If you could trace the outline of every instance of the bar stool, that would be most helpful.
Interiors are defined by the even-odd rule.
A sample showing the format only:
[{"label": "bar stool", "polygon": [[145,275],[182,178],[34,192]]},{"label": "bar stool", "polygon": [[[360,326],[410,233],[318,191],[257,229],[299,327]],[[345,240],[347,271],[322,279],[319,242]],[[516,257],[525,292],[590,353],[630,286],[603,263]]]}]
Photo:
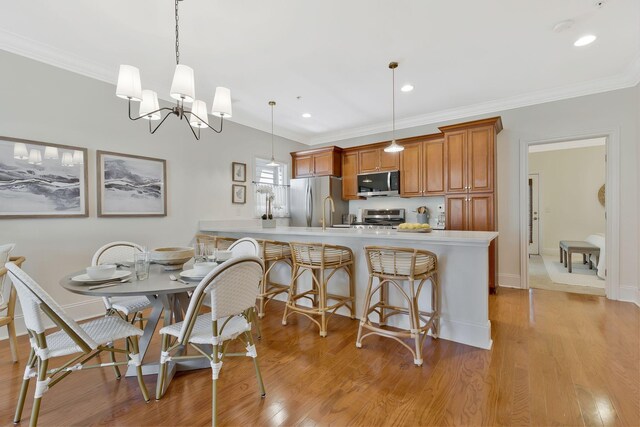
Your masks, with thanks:
[{"label": "bar stool", "polygon": [[[440,299],[437,260],[437,256],[430,251],[406,248],[384,247],[369,246],[364,248],[369,270],[369,281],[356,342],[358,348],[362,348],[362,340],[368,336],[373,334],[394,339],[410,350],[414,357],[414,365],[422,366],[422,346],[429,330],[436,339],[439,333]],[[409,316],[410,329],[398,331],[384,328],[388,318],[398,314],[405,314]],[[428,280],[431,284],[431,311],[420,311],[418,301],[423,287]],[[389,304],[388,293],[389,284],[392,284],[407,305],[402,307]],[[379,322],[378,326],[374,326],[369,317],[374,312],[378,314]],[[401,339],[410,338],[414,340],[414,349]],[[376,303],[372,303],[372,297],[378,291],[380,300]],[[408,293],[402,285],[402,281],[407,281],[409,285]],[[378,278],[378,285],[374,287],[374,278]],[[371,332],[363,334],[365,329]]]},{"label": "bar stool", "polygon": [[265,264],[265,270],[263,279],[260,285],[260,291],[258,307],[258,317],[262,319],[265,315],[265,310],[267,303],[280,294],[288,292],[290,285],[275,282],[270,279],[270,273],[275,266],[279,264],[286,264],[293,272],[293,264],[291,252],[291,248],[288,242],[283,242],[267,240],[262,240],[260,243],[262,247],[262,258]]},{"label": "bar stool", "polygon": [[[291,284],[289,288],[288,297],[284,312],[282,323],[286,325],[288,316],[294,313],[298,313],[307,317],[319,326],[321,337],[327,337],[327,329],[328,319],[339,308],[343,306],[349,308],[351,318],[355,319],[355,279],[354,258],[352,250],[348,247],[316,243],[304,243],[290,242],[293,265]],[[328,292],[328,284],[333,275],[340,270],[345,270],[349,278],[349,296],[333,294]],[[312,273],[311,289],[303,292],[298,291],[298,279],[306,270]],[[297,300],[307,297],[312,303],[312,307],[305,307],[296,305]],[[315,320],[314,316],[320,316],[320,321]],[[329,301],[335,302],[328,306]]]},{"label": "bar stool", "polygon": [[195,234],[196,244],[205,243],[212,246],[213,248],[223,250],[228,250],[229,246],[238,239],[234,238],[213,235],[203,234]]}]

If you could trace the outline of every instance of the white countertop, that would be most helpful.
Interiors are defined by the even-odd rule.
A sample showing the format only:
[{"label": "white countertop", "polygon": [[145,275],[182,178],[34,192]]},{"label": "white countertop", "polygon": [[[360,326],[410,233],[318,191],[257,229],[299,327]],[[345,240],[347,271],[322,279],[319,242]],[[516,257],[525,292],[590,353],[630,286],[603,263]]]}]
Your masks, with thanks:
[{"label": "white countertop", "polygon": [[429,233],[401,232],[394,230],[373,230],[342,228],[328,228],[324,230],[320,227],[298,227],[278,226],[274,228],[264,228],[257,226],[221,226],[218,221],[211,221],[201,220],[199,226],[200,231],[222,233],[238,233],[275,235],[331,237],[367,239],[382,239],[412,241],[434,244],[488,246],[491,241],[498,237],[498,232],[467,231],[435,230]]}]

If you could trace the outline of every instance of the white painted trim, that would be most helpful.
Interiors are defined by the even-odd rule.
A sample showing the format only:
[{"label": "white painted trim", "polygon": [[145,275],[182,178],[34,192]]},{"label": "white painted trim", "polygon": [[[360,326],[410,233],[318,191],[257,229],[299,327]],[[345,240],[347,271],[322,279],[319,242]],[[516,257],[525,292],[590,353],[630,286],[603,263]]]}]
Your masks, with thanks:
[{"label": "white painted trim", "polygon": [[520,254],[521,286],[525,289],[529,289],[528,278],[528,246],[526,237],[527,221],[527,189],[529,145],[553,143],[571,140],[607,137],[606,151],[607,155],[606,180],[607,193],[605,210],[607,214],[606,235],[606,265],[607,273],[605,290],[607,298],[615,300],[620,299],[620,284],[619,280],[620,264],[620,165],[620,129],[615,129],[586,131],[583,133],[539,140],[520,140]]},{"label": "white painted trim", "polygon": [[640,293],[637,287],[629,285],[620,285],[619,290],[619,300],[622,301],[632,302],[639,306],[640,306],[640,302],[638,298]]},{"label": "white painted trim", "polygon": [[[636,86],[640,81],[640,56],[617,75],[561,87],[538,91],[467,106],[434,112],[396,120],[396,129],[402,129],[448,121],[549,102]],[[72,53],[0,28],[0,49],[33,59],[63,69],[115,85],[117,78],[117,70],[82,58]],[[325,134],[313,137],[309,137],[282,129],[278,130],[277,135],[309,145],[323,144],[356,137],[391,131],[390,124],[363,126]],[[247,118],[234,117],[231,121],[269,133],[268,124]],[[153,88],[159,85],[147,84],[146,87]]]},{"label": "white painted trim", "polygon": [[513,274],[499,273],[498,277],[498,281],[499,287],[517,288],[520,289],[521,287],[521,280],[520,275]]},{"label": "white painted trim", "polygon": [[553,151],[573,149],[587,148],[601,146],[606,146],[606,138],[601,137],[599,138],[590,139],[584,140],[578,140],[566,141],[555,143],[532,145],[529,146],[529,153],[536,153]]},{"label": "white painted trim", "polygon": [[[79,321],[104,315],[106,310],[103,302],[101,298],[92,298],[83,301],[69,304],[62,306],[63,310],[72,318],[77,321]],[[27,333],[24,321],[24,316],[20,314],[15,316],[15,325],[17,335],[24,335]],[[7,339],[7,328],[0,328],[0,340]],[[46,326],[45,324],[46,329],[55,327],[54,323],[47,319]]]}]

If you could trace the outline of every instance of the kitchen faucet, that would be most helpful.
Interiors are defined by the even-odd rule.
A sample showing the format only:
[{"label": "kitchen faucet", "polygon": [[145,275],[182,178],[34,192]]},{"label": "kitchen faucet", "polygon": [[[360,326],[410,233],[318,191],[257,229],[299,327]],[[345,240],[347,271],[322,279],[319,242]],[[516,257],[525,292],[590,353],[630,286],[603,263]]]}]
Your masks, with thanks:
[{"label": "kitchen faucet", "polygon": [[330,216],[330,226],[333,226],[333,212],[335,212],[335,207],[333,198],[329,195],[323,200],[322,222],[322,227],[323,231],[326,230],[326,221],[325,217],[326,205],[327,200],[331,201],[330,202],[330,207],[331,211]]}]

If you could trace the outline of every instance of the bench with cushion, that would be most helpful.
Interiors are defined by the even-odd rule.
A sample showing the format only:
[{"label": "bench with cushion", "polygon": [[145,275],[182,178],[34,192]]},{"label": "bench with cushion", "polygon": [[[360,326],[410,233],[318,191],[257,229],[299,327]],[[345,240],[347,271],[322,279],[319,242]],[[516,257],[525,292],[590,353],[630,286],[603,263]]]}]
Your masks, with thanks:
[{"label": "bench with cushion", "polygon": [[589,263],[590,270],[594,267],[590,256],[594,255],[596,259],[596,266],[600,255],[600,248],[597,246],[585,241],[566,241],[564,240],[559,242],[560,256],[560,263],[564,263],[565,266],[570,274],[572,271],[571,257],[573,253],[581,253],[583,256],[583,264]]}]

